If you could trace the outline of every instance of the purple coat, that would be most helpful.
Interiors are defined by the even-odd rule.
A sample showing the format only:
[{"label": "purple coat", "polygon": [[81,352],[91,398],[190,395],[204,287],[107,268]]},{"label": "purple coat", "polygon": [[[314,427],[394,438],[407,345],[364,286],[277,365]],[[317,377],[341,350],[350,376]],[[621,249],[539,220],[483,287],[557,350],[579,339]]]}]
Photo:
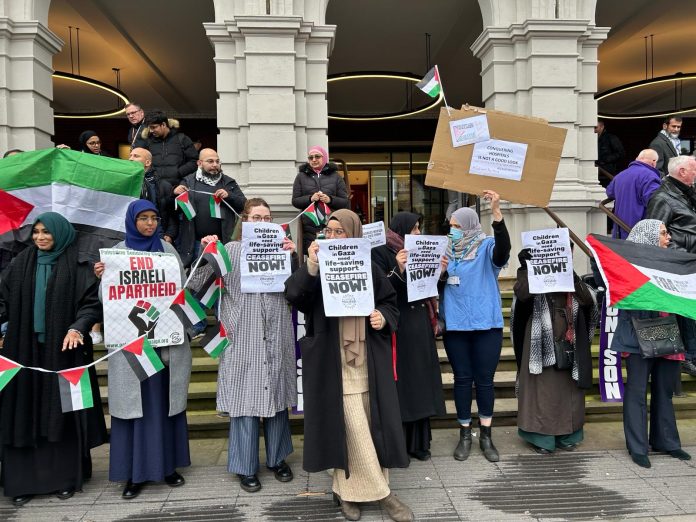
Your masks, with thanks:
[{"label": "purple coat", "polygon": [[[606,190],[607,196],[615,199],[614,208],[614,213],[628,225],[632,227],[639,221],[644,218],[650,197],[659,187],[661,183],[659,170],[639,161],[632,161],[626,169],[622,171],[611,181]],[[625,239],[628,234],[615,223],[612,236],[616,238]]]}]

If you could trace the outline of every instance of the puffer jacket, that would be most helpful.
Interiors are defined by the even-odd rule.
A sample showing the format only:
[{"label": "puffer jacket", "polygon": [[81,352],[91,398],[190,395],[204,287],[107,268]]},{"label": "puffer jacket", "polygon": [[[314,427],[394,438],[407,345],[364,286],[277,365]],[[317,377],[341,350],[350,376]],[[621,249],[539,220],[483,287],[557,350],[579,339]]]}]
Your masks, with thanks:
[{"label": "puffer jacket", "polygon": [[672,245],[678,249],[692,253],[696,253],[696,194],[693,188],[688,188],[683,184],[669,175],[664,179],[662,185],[653,194],[649,202],[645,218],[660,220],[664,223],[672,238]]},{"label": "puffer jacket", "polygon": [[142,141],[138,144],[152,153],[152,165],[156,168],[160,178],[168,182],[175,188],[185,176],[196,171],[197,167],[197,161],[199,154],[196,150],[191,139],[179,131],[179,121],[169,118],[170,133],[163,139],[149,136],[149,129],[145,128],[141,133]]},{"label": "puffer jacket", "polygon": [[[349,199],[347,190],[344,180],[339,174],[335,164],[329,162],[322,168],[321,175],[317,175],[307,162],[301,165],[293,185],[292,203],[294,207],[300,210],[306,209],[311,204],[311,196],[319,190],[331,198],[327,206],[333,211],[349,207]],[[324,225],[317,226],[307,217],[303,215],[301,219],[303,228],[303,253],[306,253],[309,246]]]}]

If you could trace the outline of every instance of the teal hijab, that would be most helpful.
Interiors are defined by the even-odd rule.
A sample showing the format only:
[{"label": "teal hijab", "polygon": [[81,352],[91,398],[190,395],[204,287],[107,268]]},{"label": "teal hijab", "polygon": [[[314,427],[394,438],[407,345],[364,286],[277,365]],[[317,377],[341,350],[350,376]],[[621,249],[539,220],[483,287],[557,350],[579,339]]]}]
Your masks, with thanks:
[{"label": "teal hijab", "polygon": [[37,250],[37,258],[34,297],[33,316],[34,330],[37,334],[39,342],[45,342],[46,289],[53,267],[66,248],[73,243],[76,237],[76,232],[71,223],[60,214],[53,212],[47,212],[38,216],[34,222],[33,226],[41,222],[53,237],[54,243],[52,250],[48,251]]}]

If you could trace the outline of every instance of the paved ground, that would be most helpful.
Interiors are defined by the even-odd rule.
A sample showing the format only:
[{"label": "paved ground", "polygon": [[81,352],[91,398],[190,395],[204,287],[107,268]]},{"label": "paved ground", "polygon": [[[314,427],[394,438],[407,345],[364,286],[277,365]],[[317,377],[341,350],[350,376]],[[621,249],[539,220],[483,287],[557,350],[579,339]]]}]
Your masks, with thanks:
[{"label": "paved ground", "polygon": [[[575,452],[541,456],[527,448],[517,436],[515,428],[506,427],[494,428],[494,439],[503,457],[497,465],[486,462],[476,448],[468,462],[457,462],[450,456],[458,437],[457,430],[435,430],[432,461],[424,462],[414,461],[408,469],[391,471],[391,485],[396,494],[411,506],[418,520],[454,521],[459,520],[613,520],[617,519],[696,521],[696,461],[682,462],[665,455],[650,455],[653,466],[649,471],[632,464],[625,451],[621,423],[593,423],[586,426],[586,442]],[[193,467],[181,470],[188,482],[185,486],[173,489],[163,484],[148,484],[138,499],[124,502],[120,497],[123,485],[107,481],[108,446],[94,451],[95,475],[82,492],[65,502],[53,497],[38,497],[19,509],[0,499],[0,520],[15,521],[189,520],[280,521],[343,520],[340,511],[331,501],[331,479],[327,473],[307,474],[301,470],[302,437],[294,437],[296,451],[288,460],[296,474],[291,483],[279,484],[266,469],[259,475],[264,489],[253,495],[241,490],[237,479],[226,472],[226,440],[199,440],[191,442]],[[684,448],[696,457],[696,420],[681,420],[679,424]],[[364,508],[362,521],[390,520],[374,502]]]}]

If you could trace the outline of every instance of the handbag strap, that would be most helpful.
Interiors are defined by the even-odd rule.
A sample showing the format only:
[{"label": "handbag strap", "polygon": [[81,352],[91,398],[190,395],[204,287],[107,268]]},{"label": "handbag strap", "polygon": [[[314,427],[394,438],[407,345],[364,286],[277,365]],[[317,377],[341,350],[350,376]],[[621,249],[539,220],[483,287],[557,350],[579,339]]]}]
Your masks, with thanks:
[{"label": "handbag strap", "polygon": [[565,337],[566,340],[572,343],[574,338],[574,324],[573,317],[572,294],[567,292],[566,307],[566,317],[567,327]]}]

